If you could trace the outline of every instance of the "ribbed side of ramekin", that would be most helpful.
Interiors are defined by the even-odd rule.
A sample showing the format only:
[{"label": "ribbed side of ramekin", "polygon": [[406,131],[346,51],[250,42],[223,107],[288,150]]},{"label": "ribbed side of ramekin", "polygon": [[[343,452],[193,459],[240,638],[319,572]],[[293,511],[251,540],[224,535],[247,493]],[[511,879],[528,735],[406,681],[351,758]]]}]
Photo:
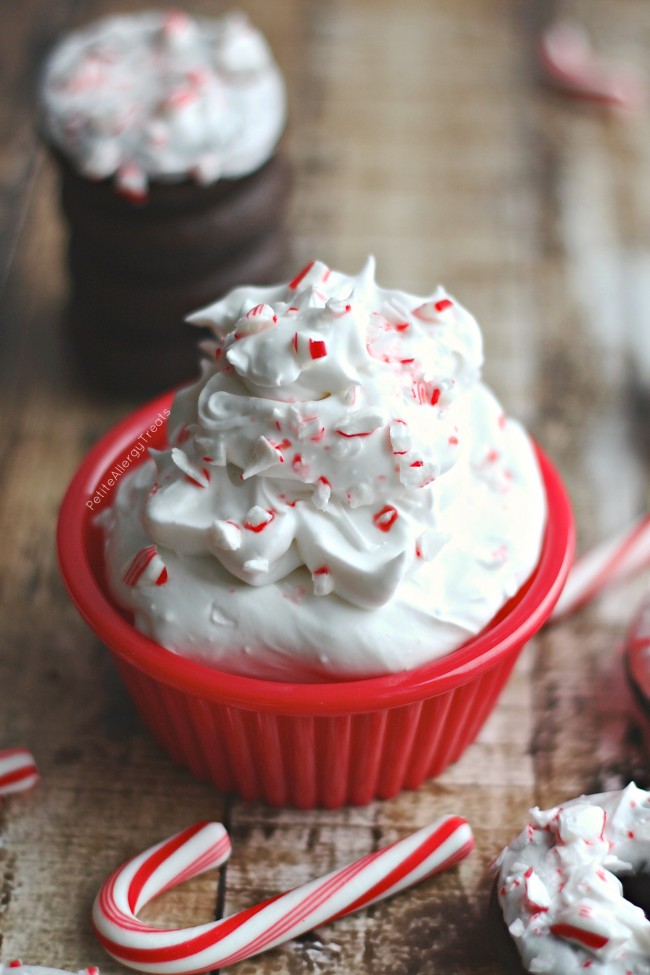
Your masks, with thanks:
[{"label": "ribbed side of ramekin", "polygon": [[308,716],[254,711],[214,702],[185,693],[147,675],[120,656],[114,656],[116,666],[146,726],[177,763],[189,768],[198,779],[211,782],[221,791],[279,806],[336,808],[348,804],[360,805],[418,787],[425,779],[437,775],[458,758],[477,735],[494,706],[522,647],[517,646],[491,669],[461,686],[414,703],[362,713]]}]

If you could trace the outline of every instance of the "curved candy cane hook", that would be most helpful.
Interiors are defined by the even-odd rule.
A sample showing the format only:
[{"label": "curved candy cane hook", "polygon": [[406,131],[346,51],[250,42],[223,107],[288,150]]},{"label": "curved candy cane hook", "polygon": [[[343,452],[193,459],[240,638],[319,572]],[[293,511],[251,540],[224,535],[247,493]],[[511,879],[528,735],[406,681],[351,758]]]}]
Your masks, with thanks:
[{"label": "curved candy cane hook", "polygon": [[136,918],[137,911],[159,893],[223,863],[230,854],[230,841],[222,824],[211,822],[199,823],[145,851],[116,870],[101,887],[93,907],[93,922],[96,934],[105,949],[121,963],[139,971],[173,975],[192,975],[241,961],[323,924],[391,895],[461,861],[473,848],[473,835],[467,822],[458,816],[448,816],[383,849],[373,852],[345,867],[223,919],[182,930],[154,928]]}]

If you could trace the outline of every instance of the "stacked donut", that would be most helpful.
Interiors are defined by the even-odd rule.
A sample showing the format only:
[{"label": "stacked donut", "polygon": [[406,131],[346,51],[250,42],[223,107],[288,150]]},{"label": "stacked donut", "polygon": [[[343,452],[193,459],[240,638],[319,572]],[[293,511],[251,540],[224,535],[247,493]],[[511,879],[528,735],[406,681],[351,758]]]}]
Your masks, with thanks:
[{"label": "stacked donut", "polygon": [[264,39],[241,15],[199,22],[177,11],[110,17],[67,36],[55,49],[47,62],[42,83],[43,129],[60,175],[62,208],[69,228],[68,260],[71,288],[68,323],[74,350],[85,373],[100,387],[141,392],[154,392],[195,376],[197,331],[183,322],[187,314],[235,285],[247,282],[269,283],[283,275],[288,249],[283,220],[291,182],[288,164],[276,150],[286,117],[284,84]]}]

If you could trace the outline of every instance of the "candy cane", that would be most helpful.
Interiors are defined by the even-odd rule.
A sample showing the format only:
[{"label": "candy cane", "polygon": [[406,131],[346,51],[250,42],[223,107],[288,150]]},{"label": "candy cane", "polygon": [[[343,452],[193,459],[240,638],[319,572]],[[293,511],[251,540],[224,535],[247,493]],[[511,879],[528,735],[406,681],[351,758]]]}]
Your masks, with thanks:
[{"label": "candy cane", "polygon": [[14,793],[27,790],[36,784],[39,778],[39,773],[33,756],[27,749],[18,747],[0,751],[0,796],[8,795]]},{"label": "candy cane", "polygon": [[569,23],[558,22],[552,24],[541,33],[538,46],[540,64],[545,80],[568,94],[616,108],[629,110],[641,108],[645,96],[644,87],[641,79],[628,70],[614,64],[610,65],[596,55],[585,33],[581,28]]},{"label": "candy cane", "polygon": [[157,894],[225,862],[230,852],[230,842],[224,826],[216,822],[199,823],[143,852],[117,869],[102,886],[93,905],[93,922],[96,934],[106,951],[121,963],[139,971],[175,975],[193,975],[240,961],[399,891],[459,862],[473,849],[473,837],[467,821],[456,816],[447,816],[386,848],[373,852],[345,867],[223,919],[183,930],[154,928],[140,921],[135,914]]},{"label": "candy cane", "polygon": [[552,621],[563,618],[583,606],[607,586],[625,579],[637,572],[650,566],[650,514],[646,514],[627,529],[608,541],[602,543],[578,559],[569,574],[566,584],[551,617]]}]

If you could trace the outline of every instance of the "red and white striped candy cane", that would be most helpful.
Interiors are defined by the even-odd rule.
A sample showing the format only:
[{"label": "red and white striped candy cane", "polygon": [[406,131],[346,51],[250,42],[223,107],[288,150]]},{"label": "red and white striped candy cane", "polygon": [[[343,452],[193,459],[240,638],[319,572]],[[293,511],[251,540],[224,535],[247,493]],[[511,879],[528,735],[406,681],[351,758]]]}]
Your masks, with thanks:
[{"label": "red and white striped candy cane", "polygon": [[540,35],[538,45],[539,62],[545,81],[564,93],[613,108],[633,111],[642,108],[645,100],[645,88],[642,78],[626,67],[616,64],[609,64],[595,53],[584,30],[574,24],[558,21],[550,24]]},{"label": "red and white striped candy cane", "polygon": [[597,595],[603,588],[629,577],[640,570],[650,567],[650,514],[646,514],[627,529],[608,541],[602,543],[578,559],[570,571],[566,584],[551,616],[551,620],[556,620],[567,616],[584,605]]},{"label": "red and white striped candy cane", "polygon": [[231,847],[225,828],[217,822],[199,823],[154,846],[117,869],[101,888],[93,906],[93,922],[96,934],[105,949],[121,963],[139,971],[175,975],[191,975],[238,962],[295,937],[316,927],[391,895],[460,861],[473,849],[473,837],[468,823],[458,816],[448,816],[383,849],[370,854],[341,869],[223,919],[183,930],[154,928],[140,921],[135,914],[156,895],[226,861]]},{"label": "red and white striped candy cane", "polygon": [[20,747],[0,750],[0,796],[8,795],[14,793],[27,790],[36,784],[39,778],[39,773],[33,756],[27,749]]}]

